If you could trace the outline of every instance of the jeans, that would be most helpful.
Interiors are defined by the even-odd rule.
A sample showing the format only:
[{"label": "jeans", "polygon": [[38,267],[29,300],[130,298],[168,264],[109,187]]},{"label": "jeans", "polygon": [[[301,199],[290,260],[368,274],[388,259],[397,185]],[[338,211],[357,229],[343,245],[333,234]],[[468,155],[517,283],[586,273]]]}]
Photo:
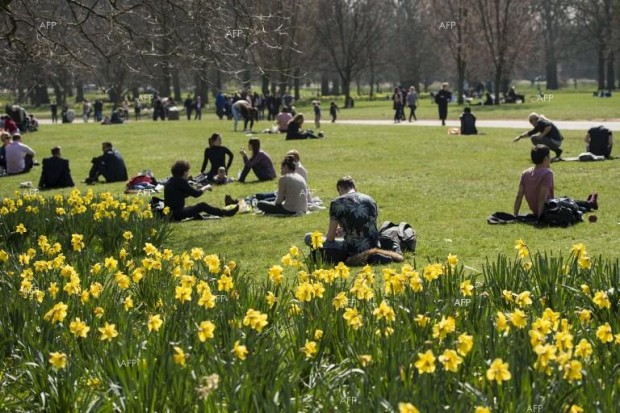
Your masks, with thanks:
[{"label": "jeans", "polygon": [[533,145],[541,144],[546,146],[550,149],[554,151],[558,155],[562,152],[560,148],[562,141],[558,141],[550,138],[546,136],[545,137],[541,137],[537,135],[535,135],[531,137],[531,141]]}]

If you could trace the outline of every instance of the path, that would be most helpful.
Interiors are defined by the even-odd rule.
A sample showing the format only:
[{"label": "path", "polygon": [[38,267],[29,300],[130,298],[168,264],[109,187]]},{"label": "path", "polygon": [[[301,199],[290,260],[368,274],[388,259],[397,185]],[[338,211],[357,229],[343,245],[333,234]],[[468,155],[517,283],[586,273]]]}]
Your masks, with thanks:
[{"label": "path", "polygon": [[[393,120],[381,120],[377,119],[363,120],[344,120],[338,119],[337,124],[362,125],[377,125],[405,127],[406,126],[440,126],[439,120],[420,120],[413,122],[402,122],[398,124],[394,124]],[[561,130],[580,130],[585,132],[591,127],[603,124],[610,130],[620,132],[620,121],[563,121],[553,121],[556,126]],[[511,128],[525,130],[531,129],[531,125],[525,120],[477,120],[476,125],[478,129],[483,128]],[[445,127],[453,127],[460,128],[460,122],[457,120],[448,120]],[[51,119],[40,119],[39,123],[43,125],[52,125]],[[83,124],[81,119],[76,118],[73,124]]]}]

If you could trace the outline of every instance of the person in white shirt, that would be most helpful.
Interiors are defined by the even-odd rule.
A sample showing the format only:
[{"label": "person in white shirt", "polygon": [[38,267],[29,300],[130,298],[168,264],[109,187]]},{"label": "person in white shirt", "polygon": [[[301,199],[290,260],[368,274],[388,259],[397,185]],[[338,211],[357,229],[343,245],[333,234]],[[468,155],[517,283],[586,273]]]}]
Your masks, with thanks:
[{"label": "person in white shirt", "polygon": [[33,159],[35,155],[35,151],[31,148],[21,142],[21,135],[17,133],[12,136],[13,142],[5,148],[6,154],[6,168],[8,174],[15,174],[28,173],[34,164]]}]

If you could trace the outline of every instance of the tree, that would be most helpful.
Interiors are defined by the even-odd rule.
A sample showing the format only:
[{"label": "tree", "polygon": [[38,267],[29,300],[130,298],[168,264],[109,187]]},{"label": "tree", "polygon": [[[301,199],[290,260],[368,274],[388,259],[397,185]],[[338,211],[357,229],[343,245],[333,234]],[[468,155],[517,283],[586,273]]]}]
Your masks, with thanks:
[{"label": "tree", "polygon": [[533,38],[531,15],[532,10],[531,6],[532,0],[476,0],[475,5],[478,14],[480,32],[484,40],[485,48],[494,70],[495,86],[495,105],[500,104],[500,88],[506,88],[509,74],[513,71],[516,60],[529,50],[530,42]]},{"label": "tree", "polygon": [[336,70],[342,83],[342,90],[345,96],[345,102],[350,101],[350,82],[369,64],[368,56],[365,52],[366,45],[377,42],[381,32],[382,10],[386,10],[385,3],[379,0],[318,0],[318,9],[323,15],[316,18],[315,31],[318,42],[326,51],[333,66]]}]

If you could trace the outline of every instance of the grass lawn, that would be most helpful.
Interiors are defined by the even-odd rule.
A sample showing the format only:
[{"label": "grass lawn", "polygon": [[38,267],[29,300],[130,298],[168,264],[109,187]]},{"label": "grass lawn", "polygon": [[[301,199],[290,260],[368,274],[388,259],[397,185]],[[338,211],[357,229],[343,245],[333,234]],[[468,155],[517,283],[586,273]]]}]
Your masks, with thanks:
[{"label": "grass lawn", "polygon": [[[486,217],[497,210],[511,212],[520,172],[530,166],[528,142],[511,143],[517,131],[513,129],[485,129],[486,135],[474,137],[450,137],[442,127],[351,126],[325,123],[324,130],[328,138],[323,140],[287,141],[280,135],[259,135],[265,149],[277,164],[287,150],[297,148],[309,173],[310,186],[327,204],[336,195],[335,182],[339,177],[350,174],[357,180],[359,190],[374,197],[379,207],[379,220],[408,221],[419,233],[416,260],[443,259],[450,253],[457,254],[465,265],[480,269],[486,258],[493,258],[499,253],[512,254],[515,239],[522,238],[534,249],[566,253],[573,243],[584,242],[592,256],[617,257],[620,249],[620,211],[618,185],[620,160],[591,163],[563,162],[554,164],[556,194],[583,199],[592,191],[599,191],[601,206],[596,224],[585,222],[569,229],[538,229],[523,225],[491,226],[486,223]],[[40,161],[53,145],[61,145],[64,156],[70,160],[74,180],[79,190],[109,191],[117,196],[123,192],[124,184],[102,184],[91,187],[79,182],[86,177],[92,157],[100,153],[100,143],[110,139],[126,159],[130,176],[148,167],[158,177],[169,177],[169,167],[175,160],[184,158],[190,161],[193,174],[198,173],[209,134],[217,131],[223,134],[223,143],[237,154],[240,147],[246,147],[248,138],[244,133],[232,133],[231,124],[208,115],[200,122],[143,122],[104,127],[97,124],[43,125],[40,132],[27,135],[24,140],[37,151]],[[304,234],[309,231],[327,231],[328,210],[297,218],[276,218],[248,215],[239,215],[228,219],[177,224],[168,243],[176,250],[200,246],[210,253],[221,253],[237,260],[243,267],[261,276],[294,244],[301,246]],[[275,182],[231,184],[204,195],[199,199],[220,207],[226,193],[235,197],[275,190]],[[19,189],[19,183],[30,179],[36,187],[41,168],[35,168],[29,174],[0,178],[0,197],[10,196]],[[583,151],[582,131],[566,131],[563,148],[567,157]],[[584,109],[594,117],[606,116],[608,99],[595,99],[598,106]],[[240,156],[236,155],[232,168],[232,175],[236,175],[242,165]],[[523,119],[533,108],[522,105],[523,110],[514,114]],[[552,116],[553,102],[543,111]],[[258,129],[266,128],[267,122],[259,122]]]}]

